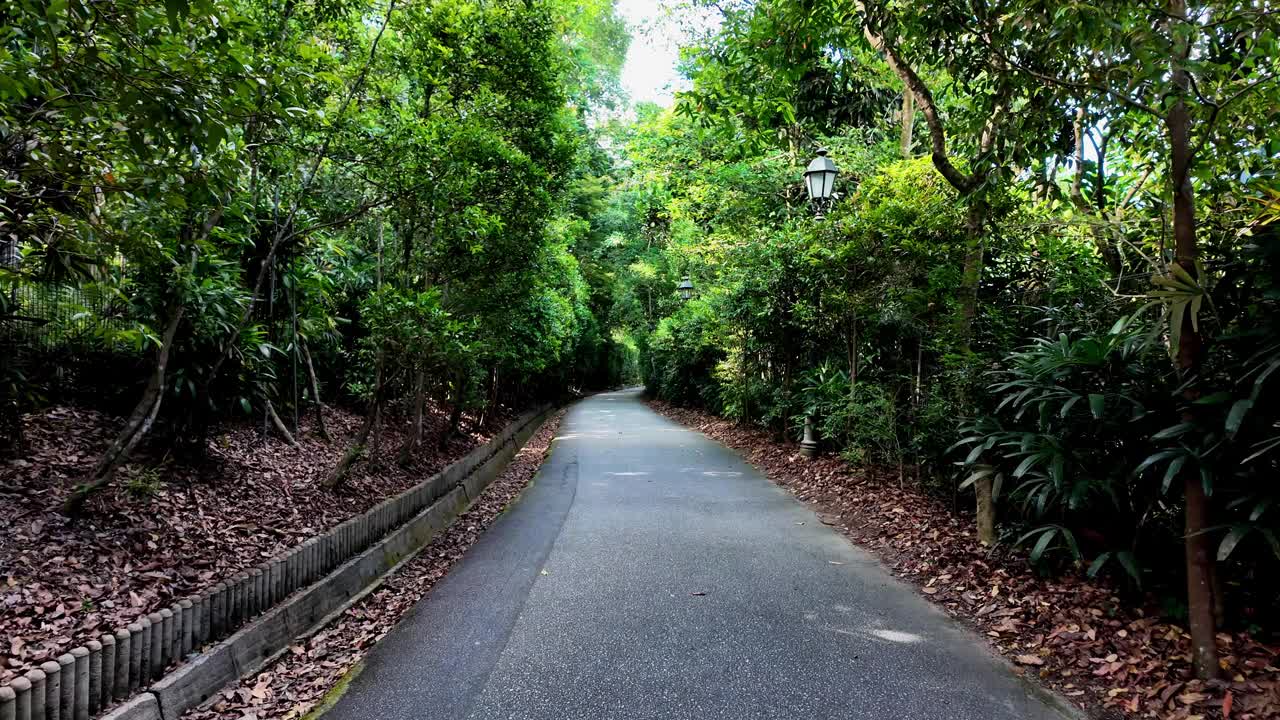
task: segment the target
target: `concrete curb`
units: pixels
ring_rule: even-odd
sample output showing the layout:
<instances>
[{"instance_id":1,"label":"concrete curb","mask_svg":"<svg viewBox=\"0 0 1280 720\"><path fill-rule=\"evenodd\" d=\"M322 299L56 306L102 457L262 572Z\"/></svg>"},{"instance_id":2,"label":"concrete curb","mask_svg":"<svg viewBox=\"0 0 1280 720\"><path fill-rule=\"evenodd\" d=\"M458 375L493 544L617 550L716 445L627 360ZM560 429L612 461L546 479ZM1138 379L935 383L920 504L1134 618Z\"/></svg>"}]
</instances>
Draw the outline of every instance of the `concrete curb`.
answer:
<instances>
[{"instance_id":1,"label":"concrete curb","mask_svg":"<svg viewBox=\"0 0 1280 720\"><path fill-rule=\"evenodd\" d=\"M186 598L64 654L0 688L0 720L86 720L116 702L125 701L100 717L112 720L174 720L225 685L275 659L295 638L308 636L378 584L385 574L413 555L461 512L503 469L551 410L550 405L522 414L489 441L430 478L317 536L192 598ZM241 627L228 638L194 657L200 647ZM188 660L166 675L166 669Z\"/></svg>"},{"instance_id":2,"label":"concrete curb","mask_svg":"<svg viewBox=\"0 0 1280 720\"><path fill-rule=\"evenodd\" d=\"M139 704L136 715L122 716L114 720L178 720L183 713L200 704L226 686L272 662L296 640L312 635L376 587L393 570L412 557L469 506L471 501L504 470L509 461L541 424L549 410L544 410L523 419L486 458L469 456L436 477L447 481L426 483L432 488L454 487L380 540L314 584L297 593L215 647L151 686L156 705ZM377 526L392 524L397 518L397 506L390 504L370 516Z\"/></svg>"}]
</instances>

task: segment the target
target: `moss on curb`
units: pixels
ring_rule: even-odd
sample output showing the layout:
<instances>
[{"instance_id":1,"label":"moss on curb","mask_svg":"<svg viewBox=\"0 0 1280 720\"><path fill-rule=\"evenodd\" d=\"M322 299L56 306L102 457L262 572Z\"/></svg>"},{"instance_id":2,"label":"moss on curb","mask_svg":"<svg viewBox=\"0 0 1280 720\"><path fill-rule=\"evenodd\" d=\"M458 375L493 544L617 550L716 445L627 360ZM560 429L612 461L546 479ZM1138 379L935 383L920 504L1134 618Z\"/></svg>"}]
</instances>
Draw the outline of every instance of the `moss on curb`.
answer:
<instances>
[{"instance_id":1,"label":"moss on curb","mask_svg":"<svg viewBox=\"0 0 1280 720\"><path fill-rule=\"evenodd\" d=\"M356 679L363 671L365 664L362 660L348 670L322 698L316 706L301 719L304 720L316 720L333 708L349 689L350 683Z\"/></svg>"}]
</instances>

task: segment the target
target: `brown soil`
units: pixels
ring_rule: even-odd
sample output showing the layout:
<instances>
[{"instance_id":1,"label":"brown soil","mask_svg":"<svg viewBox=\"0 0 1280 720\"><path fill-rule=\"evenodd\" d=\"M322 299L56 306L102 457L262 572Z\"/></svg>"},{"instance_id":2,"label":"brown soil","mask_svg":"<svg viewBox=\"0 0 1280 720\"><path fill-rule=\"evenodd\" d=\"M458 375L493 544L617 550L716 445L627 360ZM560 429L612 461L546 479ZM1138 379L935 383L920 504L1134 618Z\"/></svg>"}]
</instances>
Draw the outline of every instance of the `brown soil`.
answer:
<instances>
[{"instance_id":1,"label":"brown soil","mask_svg":"<svg viewBox=\"0 0 1280 720\"><path fill-rule=\"evenodd\" d=\"M74 520L63 514L60 506L109 442L122 421L86 409L54 407L26 418L27 454L0 464L0 684L59 653L212 585L334 525L423 480L488 439L491 428L501 428L513 415L506 410L479 430L464 422L464 431L442 448L439 439L447 426L447 411L433 407L426 420L425 444L404 468L394 461L408 423L389 418L367 460L359 462L344 485L330 492L318 483L343 454L362 418L351 412L329 408L324 413L333 442L325 442L313 433L310 416L302 421L296 448L273 436L263 439L254 423L227 426L211 434L205 459L194 465L171 461L155 449L142 449L111 486L93 497L82 517Z\"/></svg>"}]
</instances>

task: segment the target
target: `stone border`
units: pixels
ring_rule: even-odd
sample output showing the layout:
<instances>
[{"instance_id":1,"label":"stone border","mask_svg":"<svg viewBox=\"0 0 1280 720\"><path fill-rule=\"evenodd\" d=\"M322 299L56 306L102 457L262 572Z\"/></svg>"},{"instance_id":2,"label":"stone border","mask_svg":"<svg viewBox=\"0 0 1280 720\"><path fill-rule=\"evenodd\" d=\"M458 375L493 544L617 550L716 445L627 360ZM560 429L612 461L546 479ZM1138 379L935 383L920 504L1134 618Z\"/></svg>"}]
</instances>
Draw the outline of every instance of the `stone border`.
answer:
<instances>
[{"instance_id":1,"label":"stone border","mask_svg":"<svg viewBox=\"0 0 1280 720\"><path fill-rule=\"evenodd\" d=\"M364 590L451 523L506 466L551 410L548 405L521 415L488 442L425 481L231 579L68 652L0 688L0 720L85 720L117 702L128 700L104 716L104 720L174 720L227 684L271 661L296 638L309 635L363 594ZM225 637L222 642L201 652L201 647ZM189 659L166 675L166 668Z\"/></svg>"}]
</instances>

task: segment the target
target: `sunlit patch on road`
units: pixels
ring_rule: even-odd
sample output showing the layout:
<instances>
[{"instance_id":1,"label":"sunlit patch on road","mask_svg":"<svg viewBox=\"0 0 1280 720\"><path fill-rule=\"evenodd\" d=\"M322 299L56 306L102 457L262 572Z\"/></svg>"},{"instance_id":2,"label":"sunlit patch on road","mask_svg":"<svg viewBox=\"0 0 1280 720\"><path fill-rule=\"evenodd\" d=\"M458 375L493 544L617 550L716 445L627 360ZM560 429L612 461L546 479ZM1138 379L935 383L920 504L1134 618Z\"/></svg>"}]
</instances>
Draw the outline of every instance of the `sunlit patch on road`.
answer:
<instances>
[{"instance_id":1,"label":"sunlit patch on road","mask_svg":"<svg viewBox=\"0 0 1280 720\"><path fill-rule=\"evenodd\" d=\"M911 633L899 631L883 629L875 629L868 632L878 638L894 642L908 644L924 641L921 636Z\"/></svg>"}]
</instances>

